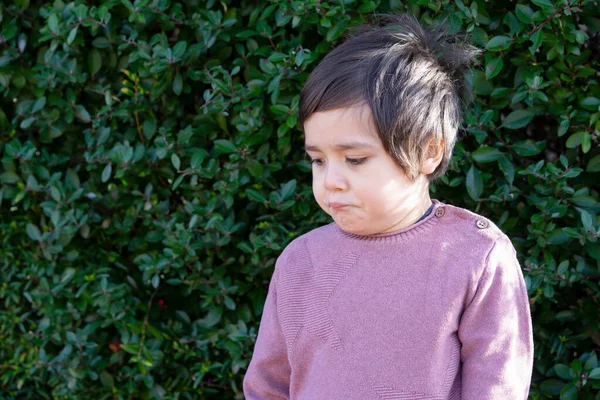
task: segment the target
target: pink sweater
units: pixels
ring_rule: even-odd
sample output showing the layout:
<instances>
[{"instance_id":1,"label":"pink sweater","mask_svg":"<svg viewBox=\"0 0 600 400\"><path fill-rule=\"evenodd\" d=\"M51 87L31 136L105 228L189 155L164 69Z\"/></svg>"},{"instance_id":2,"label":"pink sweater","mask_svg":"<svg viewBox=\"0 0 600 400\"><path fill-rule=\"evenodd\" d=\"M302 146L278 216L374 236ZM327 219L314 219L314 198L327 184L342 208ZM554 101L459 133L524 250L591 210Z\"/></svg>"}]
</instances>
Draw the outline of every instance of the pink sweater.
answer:
<instances>
[{"instance_id":1,"label":"pink sweater","mask_svg":"<svg viewBox=\"0 0 600 400\"><path fill-rule=\"evenodd\" d=\"M514 248L507 236L488 220L467 210L434 200L434 211L420 222L396 232L375 238L359 236L343 231L334 223L316 229L294 240L278 258L270 284L253 355L243 382L243 389L247 400L285 399L304 400L403 400L416 399L439 400L521 400L527 398L533 364L532 326L527 291Z\"/></svg>"}]
</instances>

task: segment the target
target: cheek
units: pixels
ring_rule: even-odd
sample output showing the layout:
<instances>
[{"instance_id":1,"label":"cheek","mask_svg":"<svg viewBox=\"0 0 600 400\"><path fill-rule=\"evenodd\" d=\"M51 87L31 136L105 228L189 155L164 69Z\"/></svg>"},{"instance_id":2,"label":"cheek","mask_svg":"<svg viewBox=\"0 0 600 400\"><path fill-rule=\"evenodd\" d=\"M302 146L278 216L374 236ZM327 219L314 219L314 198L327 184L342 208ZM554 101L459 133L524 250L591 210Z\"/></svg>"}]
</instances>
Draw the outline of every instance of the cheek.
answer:
<instances>
[{"instance_id":1,"label":"cheek","mask_svg":"<svg viewBox=\"0 0 600 400\"><path fill-rule=\"evenodd\" d=\"M324 203L325 189L324 191L323 185L320 181L319 178L313 176L312 186L313 194L314 197L317 202L322 208L325 206Z\"/></svg>"},{"instance_id":2,"label":"cheek","mask_svg":"<svg viewBox=\"0 0 600 400\"><path fill-rule=\"evenodd\" d=\"M389 177L383 177L380 175L375 174L370 180L363 185L359 195L364 204L375 214L386 214L397 208L402 201L406 192L406 189L403 184Z\"/></svg>"}]
</instances>

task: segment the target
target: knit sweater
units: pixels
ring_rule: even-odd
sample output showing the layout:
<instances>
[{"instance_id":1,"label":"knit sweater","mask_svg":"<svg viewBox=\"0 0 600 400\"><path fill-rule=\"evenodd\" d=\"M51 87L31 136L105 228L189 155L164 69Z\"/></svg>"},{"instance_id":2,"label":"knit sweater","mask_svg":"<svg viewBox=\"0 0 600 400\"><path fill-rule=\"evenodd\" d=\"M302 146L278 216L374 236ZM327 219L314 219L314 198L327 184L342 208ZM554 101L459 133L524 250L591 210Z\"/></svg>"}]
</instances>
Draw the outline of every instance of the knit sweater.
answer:
<instances>
[{"instance_id":1,"label":"knit sweater","mask_svg":"<svg viewBox=\"0 0 600 400\"><path fill-rule=\"evenodd\" d=\"M244 394L248 400L284 399L303 400L413 400L522 400L527 398L533 365L532 326L527 291L515 250L507 236L488 219L464 209L433 200L433 212L417 223L395 232L374 237L360 236L342 230L334 223L316 229L292 241L278 258L270 283L253 355L243 382Z\"/></svg>"}]
</instances>

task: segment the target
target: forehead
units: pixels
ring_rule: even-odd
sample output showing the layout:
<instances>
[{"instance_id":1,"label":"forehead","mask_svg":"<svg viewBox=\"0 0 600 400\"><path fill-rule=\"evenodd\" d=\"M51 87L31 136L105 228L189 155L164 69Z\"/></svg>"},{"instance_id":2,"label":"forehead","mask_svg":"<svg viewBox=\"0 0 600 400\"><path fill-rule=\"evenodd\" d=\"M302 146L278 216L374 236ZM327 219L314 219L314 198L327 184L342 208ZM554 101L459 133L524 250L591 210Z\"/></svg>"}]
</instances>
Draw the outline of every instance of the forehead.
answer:
<instances>
[{"instance_id":1,"label":"forehead","mask_svg":"<svg viewBox=\"0 0 600 400\"><path fill-rule=\"evenodd\" d=\"M372 118L372 113L367 105L317 112L311 115L304 125L305 139L305 145L308 149L316 147L342 147L346 144L354 144L357 146L345 146L346 147L381 147L381 141L377 133ZM363 146L359 146L362 142Z\"/></svg>"}]
</instances>

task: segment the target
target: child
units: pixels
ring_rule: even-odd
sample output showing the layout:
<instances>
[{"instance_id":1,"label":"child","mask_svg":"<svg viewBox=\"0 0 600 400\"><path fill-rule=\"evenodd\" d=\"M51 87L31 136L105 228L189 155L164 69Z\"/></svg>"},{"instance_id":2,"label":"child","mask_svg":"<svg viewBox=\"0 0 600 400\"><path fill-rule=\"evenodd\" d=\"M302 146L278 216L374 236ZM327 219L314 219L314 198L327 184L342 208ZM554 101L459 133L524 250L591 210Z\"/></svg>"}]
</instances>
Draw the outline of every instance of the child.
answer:
<instances>
[{"instance_id":1,"label":"child","mask_svg":"<svg viewBox=\"0 0 600 400\"><path fill-rule=\"evenodd\" d=\"M396 16L393 24L367 28L329 53L315 69L302 91L299 114L305 133L305 148L312 161L313 189L316 202L335 221L297 238L280 254L271 280L253 355L242 385L247 399L347 400L351 399L510 400L527 399L533 364L533 336L528 297L522 273L510 240L489 219L429 197L428 182L441 176L448 166L461 117L461 99L465 93L462 77L465 69L479 52L439 26L425 30L412 16Z\"/></svg>"}]
</instances>

